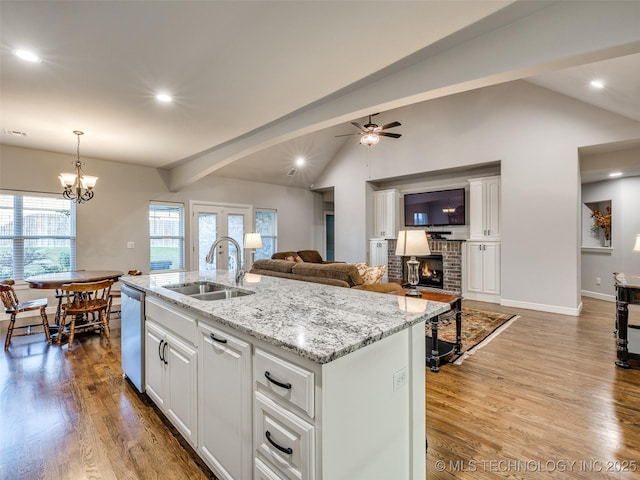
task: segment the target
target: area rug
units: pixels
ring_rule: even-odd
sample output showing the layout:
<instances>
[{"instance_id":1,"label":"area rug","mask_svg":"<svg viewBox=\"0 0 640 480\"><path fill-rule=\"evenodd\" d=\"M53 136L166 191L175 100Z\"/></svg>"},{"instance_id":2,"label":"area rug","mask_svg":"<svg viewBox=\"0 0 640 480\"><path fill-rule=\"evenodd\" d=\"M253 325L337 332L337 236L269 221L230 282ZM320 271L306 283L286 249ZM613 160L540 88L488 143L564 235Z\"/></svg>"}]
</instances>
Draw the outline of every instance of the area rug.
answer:
<instances>
[{"instance_id":1,"label":"area rug","mask_svg":"<svg viewBox=\"0 0 640 480\"><path fill-rule=\"evenodd\" d=\"M477 349L489 342L500 333L515 321L518 317L512 314L505 314L462 307L462 349L461 354L452 356L447 360L451 363L459 364L469 355ZM451 318L440 322L438 333L439 340L445 341L455 345L456 338L456 331L455 318ZM431 329L429 324L427 324L426 331L427 336L431 336Z\"/></svg>"}]
</instances>

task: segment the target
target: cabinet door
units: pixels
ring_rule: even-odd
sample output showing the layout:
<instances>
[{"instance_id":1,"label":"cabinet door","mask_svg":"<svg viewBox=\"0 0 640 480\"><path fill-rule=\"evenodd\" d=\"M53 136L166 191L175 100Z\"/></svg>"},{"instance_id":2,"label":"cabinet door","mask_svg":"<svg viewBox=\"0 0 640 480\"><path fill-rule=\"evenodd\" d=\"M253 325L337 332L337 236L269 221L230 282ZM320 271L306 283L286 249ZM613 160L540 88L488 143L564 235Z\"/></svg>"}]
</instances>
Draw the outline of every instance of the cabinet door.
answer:
<instances>
[{"instance_id":1,"label":"cabinet door","mask_svg":"<svg viewBox=\"0 0 640 480\"><path fill-rule=\"evenodd\" d=\"M500 243L485 243L482 250L483 256L483 271L482 280L483 290L485 293L496 294L500 293Z\"/></svg>"},{"instance_id":2,"label":"cabinet door","mask_svg":"<svg viewBox=\"0 0 640 480\"><path fill-rule=\"evenodd\" d=\"M484 185L483 181L471 181L469 188L469 211L470 233L470 239L482 239L484 236Z\"/></svg>"},{"instance_id":3,"label":"cabinet door","mask_svg":"<svg viewBox=\"0 0 640 480\"><path fill-rule=\"evenodd\" d=\"M220 480L251 478L252 462L252 438L251 433L252 405L250 344L210 326L200 324L199 329L199 421L199 452Z\"/></svg>"},{"instance_id":4,"label":"cabinet door","mask_svg":"<svg viewBox=\"0 0 640 480\"><path fill-rule=\"evenodd\" d=\"M196 421L197 415L197 351L191 347L167 333L166 368L167 415L174 425L192 445L196 445L197 435L196 437L197 427Z\"/></svg>"},{"instance_id":5,"label":"cabinet door","mask_svg":"<svg viewBox=\"0 0 640 480\"><path fill-rule=\"evenodd\" d=\"M165 365L162 359L164 352L162 351L165 346L165 331L148 321L145 324L145 368L146 392L156 405L162 409L165 409Z\"/></svg>"},{"instance_id":6,"label":"cabinet door","mask_svg":"<svg viewBox=\"0 0 640 480\"><path fill-rule=\"evenodd\" d=\"M467 258L468 262L467 269L467 290L471 292L483 292L483 244L479 242L467 242L468 253Z\"/></svg>"},{"instance_id":7,"label":"cabinet door","mask_svg":"<svg viewBox=\"0 0 640 480\"><path fill-rule=\"evenodd\" d=\"M399 216L399 202L397 190L386 190L373 193L374 205L374 236L390 239L395 239L397 235Z\"/></svg>"},{"instance_id":8,"label":"cabinet door","mask_svg":"<svg viewBox=\"0 0 640 480\"><path fill-rule=\"evenodd\" d=\"M485 186L485 207L484 212L485 214L484 227L486 231L485 236L492 239L499 238L501 234L500 189L500 178L486 180Z\"/></svg>"},{"instance_id":9,"label":"cabinet door","mask_svg":"<svg viewBox=\"0 0 640 480\"><path fill-rule=\"evenodd\" d=\"M385 238L386 232L386 207L384 194L382 192L378 193L374 193L374 236Z\"/></svg>"}]
</instances>

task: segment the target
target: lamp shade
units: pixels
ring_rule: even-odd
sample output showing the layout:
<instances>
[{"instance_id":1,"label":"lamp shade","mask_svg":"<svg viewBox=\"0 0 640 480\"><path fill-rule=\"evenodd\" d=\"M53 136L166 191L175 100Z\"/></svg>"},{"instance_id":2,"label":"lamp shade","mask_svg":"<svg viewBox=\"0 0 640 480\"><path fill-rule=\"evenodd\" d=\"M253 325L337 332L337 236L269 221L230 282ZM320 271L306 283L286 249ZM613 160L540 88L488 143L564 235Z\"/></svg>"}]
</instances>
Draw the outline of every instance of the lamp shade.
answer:
<instances>
[{"instance_id":1,"label":"lamp shade","mask_svg":"<svg viewBox=\"0 0 640 480\"><path fill-rule=\"evenodd\" d=\"M261 235L258 233L246 233L244 239L244 248L251 248L258 249L264 247L261 239Z\"/></svg>"},{"instance_id":2,"label":"lamp shade","mask_svg":"<svg viewBox=\"0 0 640 480\"><path fill-rule=\"evenodd\" d=\"M635 246L634 244L633 251L640 252L640 235L639 233L636 237Z\"/></svg>"},{"instance_id":3,"label":"lamp shade","mask_svg":"<svg viewBox=\"0 0 640 480\"><path fill-rule=\"evenodd\" d=\"M400 256L426 256L431 254L425 230L400 230L398 233L396 249L395 255Z\"/></svg>"}]
</instances>

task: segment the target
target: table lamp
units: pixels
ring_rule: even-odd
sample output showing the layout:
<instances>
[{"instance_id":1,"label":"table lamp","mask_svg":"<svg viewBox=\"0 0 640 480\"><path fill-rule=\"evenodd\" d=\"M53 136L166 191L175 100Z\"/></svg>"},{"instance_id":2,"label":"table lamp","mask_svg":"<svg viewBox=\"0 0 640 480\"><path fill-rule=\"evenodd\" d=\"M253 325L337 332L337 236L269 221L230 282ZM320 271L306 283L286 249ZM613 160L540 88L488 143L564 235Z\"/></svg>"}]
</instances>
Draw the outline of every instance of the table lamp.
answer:
<instances>
[{"instance_id":1,"label":"table lamp","mask_svg":"<svg viewBox=\"0 0 640 480\"><path fill-rule=\"evenodd\" d=\"M244 239L244 248L250 250L251 258L251 264L249 265L249 269L251 268L254 262L255 253L255 249L263 248L263 244L261 239L261 235L258 233L246 233Z\"/></svg>"},{"instance_id":2,"label":"table lamp","mask_svg":"<svg viewBox=\"0 0 640 480\"><path fill-rule=\"evenodd\" d=\"M419 274L418 270L420 263L415 256L427 256L431 254L426 233L424 230L399 230L398 235L395 255L405 257L410 255L410 260L407 260L409 289L406 295L411 296L421 297L421 293L417 289L417 285L419 281Z\"/></svg>"}]
</instances>

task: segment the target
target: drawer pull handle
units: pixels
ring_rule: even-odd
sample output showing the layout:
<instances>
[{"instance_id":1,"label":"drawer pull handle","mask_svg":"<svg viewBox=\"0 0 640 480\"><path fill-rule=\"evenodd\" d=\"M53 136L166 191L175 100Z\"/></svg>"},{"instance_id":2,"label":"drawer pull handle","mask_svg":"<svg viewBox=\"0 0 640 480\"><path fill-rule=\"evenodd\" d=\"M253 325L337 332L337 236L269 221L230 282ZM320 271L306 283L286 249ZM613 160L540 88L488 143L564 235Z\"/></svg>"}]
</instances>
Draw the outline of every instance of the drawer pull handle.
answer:
<instances>
[{"instance_id":1,"label":"drawer pull handle","mask_svg":"<svg viewBox=\"0 0 640 480\"><path fill-rule=\"evenodd\" d=\"M269 371L265 371L264 375L267 379L268 381L273 383L278 386L285 389L291 389L292 385L289 383L283 383L276 380L271 377Z\"/></svg>"},{"instance_id":2,"label":"drawer pull handle","mask_svg":"<svg viewBox=\"0 0 640 480\"><path fill-rule=\"evenodd\" d=\"M210 336L211 340L221 343L226 344L227 342L227 340L225 339L218 338L212 333L210 333Z\"/></svg>"},{"instance_id":3,"label":"drawer pull handle","mask_svg":"<svg viewBox=\"0 0 640 480\"><path fill-rule=\"evenodd\" d=\"M280 451L286 454L291 455L293 452L292 448L288 447L286 448L279 445L271 439L271 433L268 431L266 431L265 435L270 444Z\"/></svg>"},{"instance_id":4,"label":"drawer pull handle","mask_svg":"<svg viewBox=\"0 0 640 480\"><path fill-rule=\"evenodd\" d=\"M162 351L162 358L163 360L165 365L169 364L168 363L165 351L168 345L169 344L165 341Z\"/></svg>"}]
</instances>

